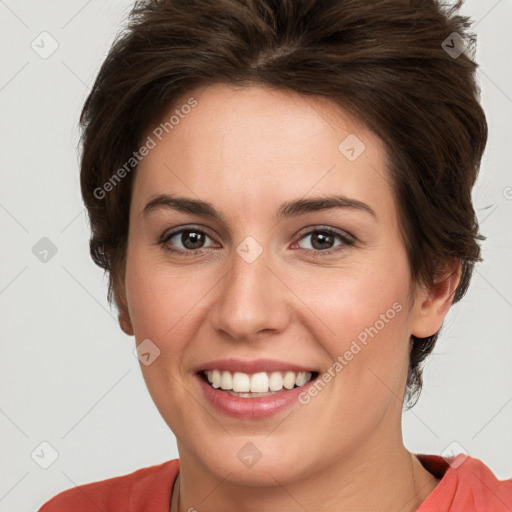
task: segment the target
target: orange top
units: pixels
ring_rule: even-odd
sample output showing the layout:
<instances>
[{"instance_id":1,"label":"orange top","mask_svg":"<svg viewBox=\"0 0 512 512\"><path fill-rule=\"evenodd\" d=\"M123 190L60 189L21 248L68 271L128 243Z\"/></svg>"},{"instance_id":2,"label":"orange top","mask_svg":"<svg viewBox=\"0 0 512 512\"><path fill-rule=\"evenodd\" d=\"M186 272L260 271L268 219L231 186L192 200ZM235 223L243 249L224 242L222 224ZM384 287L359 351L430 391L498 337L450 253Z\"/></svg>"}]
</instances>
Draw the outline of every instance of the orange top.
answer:
<instances>
[{"instance_id":1,"label":"orange top","mask_svg":"<svg viewBox=\"0 0 512 512\"><path fill-rule=\"evenodd\" d=\"M51 499L40 508L39 512L123 512L170 512L171 491L179 470L179 458L161 464L140 469L130 474L79 486L62 492ZM452 467L440 456L436 455L416 454L425 469L441 480L416 512L512 512L512 480L499 481L482 461L469 457L458 467Z\"/></svg>"}]
</instances>

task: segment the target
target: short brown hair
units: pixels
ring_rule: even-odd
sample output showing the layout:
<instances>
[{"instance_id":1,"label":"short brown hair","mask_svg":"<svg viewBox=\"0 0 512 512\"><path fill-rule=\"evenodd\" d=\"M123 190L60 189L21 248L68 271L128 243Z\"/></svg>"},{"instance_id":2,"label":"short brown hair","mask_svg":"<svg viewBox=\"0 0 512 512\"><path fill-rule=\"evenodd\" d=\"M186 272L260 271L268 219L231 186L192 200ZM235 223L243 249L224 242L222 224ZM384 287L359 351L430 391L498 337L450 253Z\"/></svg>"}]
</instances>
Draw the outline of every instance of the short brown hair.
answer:
<instances>
[{"instance_id":1,"label":"short brown hair","mask_svg":"<svg viewBox=\"0 0 512 512\"><path fill-rule=\"evenodd\" d=\"M115 299L118 310L125 309L124 282L131 190L135 169L113 184L112 178L139 146L143 133L175 103L176 99L194 87L216 83L244 86L254 84L290 89L303 94L328 98L359 119L385 142L390 162L390 174L399 210L401 231L408 254L413 281L431 286L442 263L450 259L460 265L461 279L453 298L456 303L467 291L474 263L480 259L478 224L470 197L487 139L487 122L479 102L480 90L474 77L477 66L467 51L454 53L464 40L470 49L476 37L468 32L471 22L456 12L462 2L450 8L436 0L147 0L136 2L125 30L119 34L103 64L80 117L82 132L81 187L91 226L90 252L94 261L109 273L108 301ZM422 363L434 348L439 332L427 338L412 338L407 389L410 407L416 403L422 387Z\"/></svg>"}]
</instances>

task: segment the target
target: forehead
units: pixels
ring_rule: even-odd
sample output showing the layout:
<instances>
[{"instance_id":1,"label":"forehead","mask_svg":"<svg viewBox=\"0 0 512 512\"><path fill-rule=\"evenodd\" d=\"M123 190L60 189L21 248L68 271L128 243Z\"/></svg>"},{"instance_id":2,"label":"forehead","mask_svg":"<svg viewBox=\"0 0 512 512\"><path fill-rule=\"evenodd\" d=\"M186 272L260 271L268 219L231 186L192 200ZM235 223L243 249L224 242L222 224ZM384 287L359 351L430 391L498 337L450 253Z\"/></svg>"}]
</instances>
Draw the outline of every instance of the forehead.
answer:
<instances>
[{"instance_id":1,"label":"forehead","mask_svg":"<svg viewBox=\"0 0 512 512\"><path fill-rule=\"evenodd\" d=\"M134 201L141 201L151 195L164 191L190 196L206 197L249 208L276 201L284 195L292 197L337 192L352 196L356 199L381 203L391 192L386 165L386 149L382 141L359 121L328 99L303 95L293 91L260 86L240 87L217 84L192 90L180 98L162 116L160 123L150 126L144 135L143 141L152 140L152 148L139 164L134 185Z\"/></svg>"}]
</instances>

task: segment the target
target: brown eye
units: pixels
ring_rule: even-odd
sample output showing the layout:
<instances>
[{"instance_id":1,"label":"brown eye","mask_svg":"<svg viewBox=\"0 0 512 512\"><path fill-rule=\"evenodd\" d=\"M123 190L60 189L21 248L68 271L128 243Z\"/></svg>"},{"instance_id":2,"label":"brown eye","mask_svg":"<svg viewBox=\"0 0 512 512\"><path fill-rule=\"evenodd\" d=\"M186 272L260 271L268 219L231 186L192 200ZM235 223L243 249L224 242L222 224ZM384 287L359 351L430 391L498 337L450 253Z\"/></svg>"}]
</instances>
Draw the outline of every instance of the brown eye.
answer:
<instances>
[{"instance_id":1,"label":"brown eye","mask_svg":"<svg viewBox=\"0 0 512 512\"><path fill-rule=\"evenodd\" d=\"M347 234L330 228L324 228L312 230L303 235L300 240L310 240L309 246L302 246L298 243L299 247L309 252L322 253L320 252L328 253L336 251L344 246L351 245L353 244L353 238Z\"/></svg>"},{"instance_id":2,"label":"brown eye","mask_svg":"<svg viewBox=\"0 0 512 512\"><path fill-rule=\"evenodd\" d=\"M204 233L189 230L181 231L180 241L184 247L188 249L193 250L201 248L204 243L205 239Z\"/></svg>"},{"instance_id":3,"label":"brown eye","mask_svg":"<svg viewBox=\"0 0 512 512\"><path fill-rule=\"evenodd\" d=\"M211 244L210 246L205 245L207 239L211 239L208 235L201 230L194 228L185 228L173 232L168 235L163 237L160 243L165 249L169 251L186 255L192 255L200 253L206 248L215 246L215 244Z\"/></svg>"},{"instance_id":4,"label":"brown eye","mask_svg":"<svg viewBox=\"0 0 512 512\"><path fill-rule=\"evenodd\" d=\"M312 245L315 249L322 250L328 249L332 248L332 244L336 241L334 235L324 232L316 232L311 235Z\"/></svg>"}]
</instances>

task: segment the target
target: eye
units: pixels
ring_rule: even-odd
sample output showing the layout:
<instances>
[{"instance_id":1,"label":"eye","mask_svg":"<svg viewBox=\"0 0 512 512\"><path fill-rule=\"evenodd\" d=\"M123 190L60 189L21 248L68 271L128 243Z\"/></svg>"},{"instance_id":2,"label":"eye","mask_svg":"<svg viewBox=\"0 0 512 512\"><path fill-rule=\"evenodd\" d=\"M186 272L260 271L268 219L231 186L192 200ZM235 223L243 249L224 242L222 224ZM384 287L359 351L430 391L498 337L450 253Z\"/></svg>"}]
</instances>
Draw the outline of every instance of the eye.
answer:
<instances>
[{"instance_id":1,"label":"eye","mask_svg":"<svg viewBox=\"0 0 512 512\"><path fill-rule=\"evenodd\" d=\"M300 246L300 241L295 244L309 253L317 253L329 254L343 249L343 246L351 245L354 243L354 239L348 233L328 227L321 227L309 231L301 236L300 240L310 240L311 242L305 246ZM336 246L335 244L336 240L340 241Z\"/></svg>"},{"instance_id":2,"label":"eye","mask_svg":"<svg viewBox=\"0 0 512 512\"><path fill-rule=\"evenodd\" d=\"M346 232L323 226L311 230L303 234L298 242L293 245L292 248L298 247L315 256L322 255L327 255L342 250L347 246L354 244L354 238ZM187 227L172 232L168 234L164 234L159 242L163 249L169 252L184 256L200 256L206 249L220 246L214 242L210 245L205 245L207 239L213 240L203 230L193 227ZM311 242L304 247L300 242L309 238Z\"/></svg>"},{"instance_id":3,"label":"eye","mask_svg":"<svg viewBox=\"0 0 512 512\"><path fill-rule=\"evenodd\" d=\"M205 232L196 228L190 227L188 228L183 228L163 236L159 242L166 251L177 253L188 256L201 254L208 246L204 246L206 239L211 239ZM217 245L213 244L214 248Z\"/></svg>"}]
</instances>

